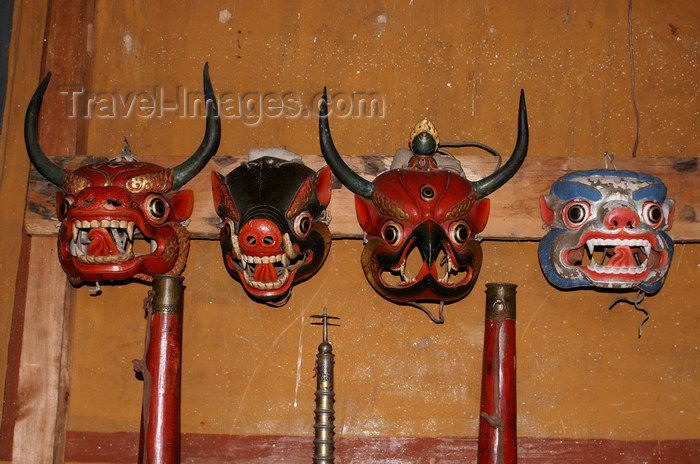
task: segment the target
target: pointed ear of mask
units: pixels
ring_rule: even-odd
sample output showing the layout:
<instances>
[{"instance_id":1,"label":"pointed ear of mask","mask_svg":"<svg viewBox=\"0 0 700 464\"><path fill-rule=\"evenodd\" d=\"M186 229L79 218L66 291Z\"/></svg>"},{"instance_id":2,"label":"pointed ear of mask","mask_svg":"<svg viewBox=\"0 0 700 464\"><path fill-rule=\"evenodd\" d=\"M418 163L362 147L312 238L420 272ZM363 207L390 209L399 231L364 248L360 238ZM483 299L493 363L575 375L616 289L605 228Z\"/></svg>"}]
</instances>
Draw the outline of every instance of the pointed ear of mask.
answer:
<instances>
[{"instance_id":1,"label":"pointed ear of mask","mask_svg":"<svg viewBox=\"0 0 700 464\"><path fill-rule=\"evenodd\" d=\"M672 199L666 199L665 203L669 205L669 211L667 221L667 229L671 229L673 222L675 210L675 201Z\"/></svg>"},{"instance_id":2,"label":"pointed ear of mask","mask_svg":"<svg viewBox=\"0 0 700 464\"><path fill-rule=\"evenodd\" d=\"M358 195L354 195L355 199L356 216L360 225L363 230L373 230L373 216L371 211L367 204L367 200L362 197Z\"/></svg>"},{"instance_id":3,"label":"pointed ear of mask","mask_svg":"<svg viewBox=\"0 0 700 464\"><path fill-rule=\"evenodd\" d=\"M314 174L314 181L316 197L322 206L326 206L329 204L331 196L331 171L329 166L325 166Z\"/></svg>"},{"instance_id":4,"label":"pointed ear of mask","mask_svg":"<svg viewBox=\"0 0 700 464\"><path fill-rule=\"evenodd\" d=\"M224 176L223 176L217 172L212 172L211 175L213 200L215 209L220 217L230 217L236 221L238 221L239 217L227 186L226 185Z\"/></svg>"},{"instance_id":5,"label":"pointed ear of mask","mask_svg":"<svg viewBox=\"0 0 700 464\"><path fill-rule=\"evenodd\" d=\"M554 219L554 212L552 208L551 209L547 203L547 200L550 195L542 195L539 202L540 204L540 210L541 216L543 220L547 227L551 227Z\"/></svg>"},{"instance_id":6,"label":"pointed ear of mask","mask_svg":"<svg viewBox=\"0 0 700 464\"><path fill-rule=\"evenodd\" d=\"M181 222L189 219L193 211L194 201L194 194L192 190L182 190L175 192L169 197L170 209L169 221Z\"/></svg>"},{"instance_id":7,"label":"pointed ear of mask","mask_svg":"<svg viewBox=\"0 0 700 464\"><path fill-rule=\"evenodd\" d=\"M64 198L65 198L65 192L61 190L58 190L56 194L56 203L55 201L57 217L58 217L60 221L64 219L64 215L61 210Z\"/></svg>"},{"instance_id":8,"label":"pointed ear of mask","mask_svg":"<svg viewBox=\"0 0 700 464\"><path fill-rule=\"evenodd\" d=\"M487 197L476 202L469 213L468 220L472 228L472 233L475 234L480 233L485 227L488 220L490 209L490 201Z\"/></svg>"}]
</instances>

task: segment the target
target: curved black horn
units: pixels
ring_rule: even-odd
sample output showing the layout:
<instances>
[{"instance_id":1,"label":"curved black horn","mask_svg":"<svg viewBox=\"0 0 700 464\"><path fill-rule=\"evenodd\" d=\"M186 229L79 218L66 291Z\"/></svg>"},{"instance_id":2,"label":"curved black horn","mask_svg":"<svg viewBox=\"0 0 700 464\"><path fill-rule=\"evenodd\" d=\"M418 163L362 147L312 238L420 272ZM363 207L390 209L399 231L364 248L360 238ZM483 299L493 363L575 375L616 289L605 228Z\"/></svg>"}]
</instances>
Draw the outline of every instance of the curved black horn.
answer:
<instances>
[{"instance_id":1,"label":"curved black horn","mask_svg":"<svg viewBox=\"0 0 700 464\"><path fill-rule=\"evenodd\" d=\"M208 63L205 63L203 74L205 99L206 123L205 135L200 145L194 154L181 164L171 169L173 176L173 189L177 190L185 184L201 171L209 160L213 157L217 150L220 142L221 134L221 126L217 103L209 75Z\"/></svg>"},{"instance_id":2,"label":"curved black horn","mask_svg":"<svg viewBox=\"0 0 700 464\"><path fill-rule=\"evenodd\" d=\"M472 183L474 189L477 193L477 198L483 198L490 194L505 184L518 170L522 164L527 154L529 138L529 134L524 92L521 88L519 108L518 136L514 150L511 156L505 164L499 169L490 175L478 181Z\"/></svg>"},{"instance_id":3,"label":"curved black horn","mask_svg":"<svg viewBox=\"0 0 700 464\"><path fill-rule=\"evenodd\" d=\"M38 135L38 129L39 113L45 91L48 85L51 75L49 71L36 90L30 101L25 117L24 134L26 147L30 160L37 170L40 173L48 180L62 189L65 170L54 163L47 157L41 148Z\"/></svg>"},{"instance_id":4,"label":"curved black horn","mask_svg":"<svg viewBox=\"0 0 700 464\"><path fill-rule=\"evenodd\" d=\"M355 173L342 159L336 149L333 142L328 121L327 106L327 96L326 89L324 86L324 91L320 106L319 117L319 129L321 150L326 161L335 175L340 181L344 185L351 191L356 194L366 198L371 198L374 190L374 184Z\"/></svg>"}]
</instances>

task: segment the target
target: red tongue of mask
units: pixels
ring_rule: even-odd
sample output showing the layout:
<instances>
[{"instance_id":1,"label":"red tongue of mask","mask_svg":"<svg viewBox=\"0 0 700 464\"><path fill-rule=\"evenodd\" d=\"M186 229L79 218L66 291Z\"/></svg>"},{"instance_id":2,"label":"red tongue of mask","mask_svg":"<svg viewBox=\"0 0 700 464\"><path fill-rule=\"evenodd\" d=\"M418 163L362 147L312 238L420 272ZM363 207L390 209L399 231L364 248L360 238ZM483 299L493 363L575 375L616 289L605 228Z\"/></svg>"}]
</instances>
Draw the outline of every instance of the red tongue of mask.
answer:
<instances>
[{"instance_id":1,"label":"red tongue of mask","mask_svg":"<svg viewBox=\"0 0 700 464\"><path fill-rule=\"evenodd\" d=\"M277 282L277 273L275 269L274 264L266 263L262 263L257 265L254 271L254 280L260 282Z\"/></svg>"},{"instance_id":2,"label":"red tongue of mask","mask_svg":"<svg viewBox=\"0 0 700 464\"><path fill-rule=\"evenodd\" d=\"M634 256L630 247L626 246L616 246L614 250L614 254L609 261L608 266L617 267L636 267L637 265Z\"/></svg>"},{"instance_id":3,"label":"red tongue of mask","mask_svg":"<svg viewBox=\"0 0 700 464\"><path fill-rule=\"evenodd\" d=\"M87 254L90 256L104 256L117 255L120 253L116 245L112 239L108 231L102 228L98 228L96 229L91 229L88 234L88 237L91 241L87 248Z\"/></svg>"}]
</instances>

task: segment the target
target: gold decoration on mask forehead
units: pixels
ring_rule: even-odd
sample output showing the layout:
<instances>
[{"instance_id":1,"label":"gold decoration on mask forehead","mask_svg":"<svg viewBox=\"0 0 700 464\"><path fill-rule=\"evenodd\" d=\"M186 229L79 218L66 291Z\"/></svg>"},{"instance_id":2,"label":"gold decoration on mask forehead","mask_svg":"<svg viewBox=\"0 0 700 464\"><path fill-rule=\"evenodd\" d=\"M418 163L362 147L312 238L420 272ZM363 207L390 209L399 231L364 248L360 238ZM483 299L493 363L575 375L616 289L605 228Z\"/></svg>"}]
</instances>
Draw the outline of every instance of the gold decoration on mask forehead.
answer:
<instances>
[{"instance_id":1,"label":"gold decoration on mask forehead","mask_svg":"<svg viewBox=\"0 0 700 464\"><path fill-rule=\"evenodd\" d=\"M434 125L428 119L424 119L416 124L416 125L411 133L409 141L409 145L413 142L414 138L419 134L423 132L427 132L432 136L435 141L436 146L439 145L439 137L436 129Z\"/></svg>"}]
</instances>

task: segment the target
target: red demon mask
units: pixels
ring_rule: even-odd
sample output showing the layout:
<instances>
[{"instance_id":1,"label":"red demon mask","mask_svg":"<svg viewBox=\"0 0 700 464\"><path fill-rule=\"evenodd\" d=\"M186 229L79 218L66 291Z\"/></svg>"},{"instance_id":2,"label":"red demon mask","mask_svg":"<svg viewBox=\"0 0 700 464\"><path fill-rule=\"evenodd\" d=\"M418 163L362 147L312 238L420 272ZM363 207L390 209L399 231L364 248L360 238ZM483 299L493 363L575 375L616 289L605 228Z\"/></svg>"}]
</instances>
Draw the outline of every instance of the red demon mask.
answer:
<instances>
[{"instance_id":1,"label":"red demon mask","mask_svg":"<svg viewBox=\"0 0 700 464\"><path fill-rule=\"evenodd\" d=\"M330 216L327 210L331 195L331 173L327 165L316 172L298 160L284 160L269 156L264 156L240 165L226 176L212 172L212 183L214 202L218 215L225 221L220 234L221 247L225 266L232 277L240 282L246 291L253 299L275 306L284 305L290 296L293 286L311 276L320 268L329 252L331 244L331 236L329 228ZM280 151L278 149L263 149L260 153Z\"/></svg>"},{"instance_id":2,"label":"red demon mask","mask_svg":"<svg viewBox=\"0 0 700 464\"><path fill-rule=\"evenodd\" d=\"M473 236L483 230L487 222L489 210L489 200L485 197L500 187L517 172L527 153L528 129L524 95L521 91L520 101L518 139L513 154L503 167L482 180L471 182L462 175L460 165L458 170L442 167L440 156L434 156L440 146L436 131L427 120L419 123L411 136L409 161L403 167L392 169L381 174L372 182L365 180L350 169L340 157L333 143L328 122L325 94L320 107L320 138L323 155L337 178L355 194L357 218L366 236L366 243L361 258L363 269L369 282L375 290L390 301L414 304L421 301L442 303L455 301L467 295L475 283L482 261L481 246ZM407 265L416 272L407 273Z\"/></svg>"},{"instance_id":3,"label":"red demon mask","mask_svg":"<svg viewBox=\"0 0 700 464\"><path fill-rule=\"evenodd\" d=\"M171 169L135 160L126 146L126 155L105 163L83 166L74 171L61 168L55 164L43 153L38 140L38 116L42 100L50 78L50 72L37 89L29 105L25 121L25 140L30 160L42 175L61 189L57 195L57 211L60 224L58 239L58 251L60 263L74 286L84 281L120 281L134 278L150 282L155 274L179 275L185 266L189 247L189 234L181 222L189 218L193 209L193 192L189 190L177 191L198 173L215 153L220 142L220 122L213 90L206 65L204 71L204 84L207 112L206 133L198 150L186 161Z\"/></svg>"}]
</instances>

